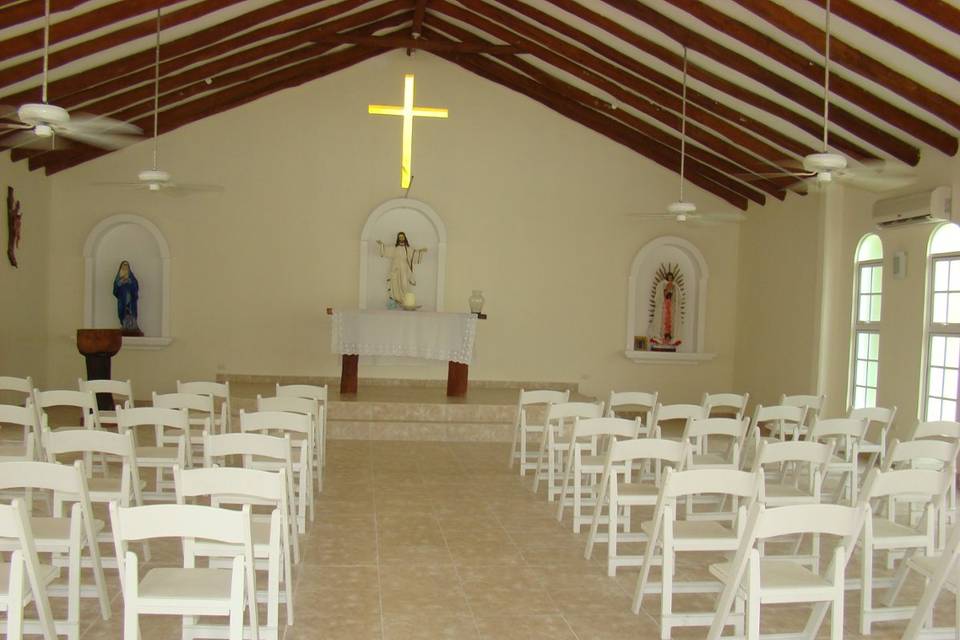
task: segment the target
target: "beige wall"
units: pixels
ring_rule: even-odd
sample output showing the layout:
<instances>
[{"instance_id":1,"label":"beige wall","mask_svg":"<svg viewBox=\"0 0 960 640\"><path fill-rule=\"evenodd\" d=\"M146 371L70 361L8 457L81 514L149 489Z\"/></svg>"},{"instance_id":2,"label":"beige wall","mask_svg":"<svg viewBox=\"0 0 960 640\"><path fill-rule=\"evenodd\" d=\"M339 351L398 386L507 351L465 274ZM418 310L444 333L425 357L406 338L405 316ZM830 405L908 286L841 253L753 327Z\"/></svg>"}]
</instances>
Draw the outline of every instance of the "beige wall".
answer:
<instances>
[{"instance_id":1,"label":"beige wall","mask_svg":"<svg viewBox=\"0 0 960 640\"><path fill-rule=\"evenodd\" d=\"M0 159L0 235L2 239L2 257L0 263L0 306L3 310L0 334L0 375L32 376L37 384L43 384L47 378L46 363L46 327L48 291L49 225L49 182L42 174L28 171L24 163L10 163L9 154L1 154ZM21 201L22 225L20 248L16 252L19 268L12 267L7 259L7 216L6 195L8 186L13 186L16 199Z\"/></svg>"},{"instance_id":2,"label":"beige wall","mask_svg":"<svg viewBox=\"0 0 960 640\"><path fill-rule=\"evenodd\" d=\"M605 395L610 388L660 389L667 401L695 400L705 389L728 390L733 382L739 241L736 226L696 228L629 219L626 212L661 208L677 197L677 175L527 99L423 53L412 59L396 52L161 136L160 165L184 181L215 181L227 187L223 194L170 198L91 187L93 181L129 179L149 164L150 143L139 144L52 177L51 273L61 274L50 282L50 371L53 384L70 384L83 370L71 338L83 319L83 243L95 223L115 213L137 213L159 226L171 248L173 345L161 351L122 351L114 361L115 377L133 377L139 395L170 388L176 378L210 378L219 372L302 375L338 375L339 358L330 352L327 307L356 307L360 231L370 211L385 200L399 196L399 120L366 115L367 103L397 103L401 98L403 72L417 73L417 105L449 107L451 119L416 123L412 196L426 201L442 216L448 231L446 309L465 310L472 289L483 289L490 318L481 323L471 378L499 380L552 380L578 382L589 392ZM626 284L633 255L651 238L665 234L683 236L700 248L710 268L706 347L717 359L695 366L637 365L622 356L626 322ZM361 365L361 376L444 378L444 366L376 367ZM703 209L717 210L723 203L694 187L688 194Z\"/></svg>"}]
</instances>

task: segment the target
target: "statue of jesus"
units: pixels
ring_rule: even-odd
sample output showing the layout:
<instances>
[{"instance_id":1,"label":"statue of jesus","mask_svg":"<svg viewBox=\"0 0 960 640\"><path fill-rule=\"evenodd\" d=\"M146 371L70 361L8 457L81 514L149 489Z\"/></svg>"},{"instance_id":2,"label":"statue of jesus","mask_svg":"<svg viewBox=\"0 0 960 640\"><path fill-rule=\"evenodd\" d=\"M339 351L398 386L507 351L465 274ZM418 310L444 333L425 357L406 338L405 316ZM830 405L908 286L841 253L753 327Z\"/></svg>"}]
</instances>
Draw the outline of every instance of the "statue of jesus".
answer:
<instances>
[{"instance_id":1,"label":"statue of jesus","mask_svg":"<svg viewBox=\"0 0 960 640\"><path fill-rule=\"evenodd\" d=\"M414 266L420 264L427 249L423 248L413 249L409 244L405 233L401 231L397 234L394 247L388 247L381 241L377 241L378 254L391 260L390 269L387 279L387 283L389 295L388 307L403 306L406 294L410 292L416 283L414 275Z\"/></svg>"}]
</instances>

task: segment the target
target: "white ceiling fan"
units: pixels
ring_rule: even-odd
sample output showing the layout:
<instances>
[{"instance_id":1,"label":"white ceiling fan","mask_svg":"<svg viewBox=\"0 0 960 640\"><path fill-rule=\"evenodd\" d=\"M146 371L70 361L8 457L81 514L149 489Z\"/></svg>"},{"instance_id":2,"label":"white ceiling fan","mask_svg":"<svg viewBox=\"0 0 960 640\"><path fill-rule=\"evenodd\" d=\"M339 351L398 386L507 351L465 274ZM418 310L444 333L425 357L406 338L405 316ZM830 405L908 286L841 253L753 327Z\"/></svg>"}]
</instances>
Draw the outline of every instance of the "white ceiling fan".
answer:
<instances>
[{"instance_id":1,"label":"white ceiling fan","mask_svg":"<svg viewBox=\"0 0 960 640\"><path fill-rule=\"evenodd\" d=\"M100 148L115 149L133 143L141 132L138 126L104 116L78 113L71 114L64 108L48 103L47 89L48 85L50 12L50 0L45 0L43 70L41 103L25 103L18 108L0 105L0 133L11 131L0 140L8 148L20 147L51 150L66 146L58 137L69 139Z\"/></svg>"},{"instance_id":2,"label":"white ceiling fan","mask_svg":"<svg viewBox=\"0 0 960 640\"><path fill-rule=\"evenodd\" d=\"M671 219L680 223L715 224L715 223L738 222L746 219L745 215L739 212L717 213L699 213L695 204L684 199L684 179L686 136L686 107L687 85L687 50L684 46L683 53L683 73L682 94L680 186L679 200L671 203L667 206L665 211L645 213L637 213L627 214L630 216L651 219Z\"/></svg>"},{"instance_id":3,"label":"white ceiling fan","mask_svg":"<svg viewBox=\"0 0 960 640\"><path fill-rule=\"evenodd\" d=\"M138 173L136 181L118 182L97 182L96 185L123 187L154 192L162 192L169 195L184 195L189 193L210 192L219 192L224 190L222 186L210 184L184 183L174 181L169 172L159 169L158 164L158 151L159 145L158 136L160 57L160 46L161 14L158 6L156 21L157 26L156 31L154 71L154 98L152 168L143 170Z\"/></svg>"},{"instance_id":4,"label":"white ceiling fan","mask_svg":"<svg viewBox=\"0 0 960 640\"><path fill-rule=\"evenodd\" d=\"M815 185L824 186L835 181L865 190L880 191L894 189L908 186L916 180L912 168L903 163L880 160L866 162L854 167L849 165L848 158L841 154L831 152L828 147L828 135L830 84L830 37L831 7L830 0L826 0L825 9L825 30L823 104L823 134L821 151L802 157L797 172L768 173L758 173L744 174L747 179L778 177L792 177L810 179Z\"/></svg>"}]
</instances>

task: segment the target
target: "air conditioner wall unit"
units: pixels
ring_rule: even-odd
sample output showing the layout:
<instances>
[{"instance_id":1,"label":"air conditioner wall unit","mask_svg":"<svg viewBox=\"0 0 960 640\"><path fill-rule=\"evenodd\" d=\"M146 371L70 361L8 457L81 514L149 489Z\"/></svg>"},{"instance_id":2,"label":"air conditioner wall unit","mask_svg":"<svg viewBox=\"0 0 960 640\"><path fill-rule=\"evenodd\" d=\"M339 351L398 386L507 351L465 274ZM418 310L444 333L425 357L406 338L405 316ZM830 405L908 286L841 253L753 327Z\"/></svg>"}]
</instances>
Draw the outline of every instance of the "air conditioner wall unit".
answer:
<instances>
[{"instance_id":1,"label":"air conditioner wall unit","mask_svg":"<svg viewBox=\"0 0 960 640\"><path fill-rule=\"evenodd\" d=\"M878 200L874 205L873 218L877 228L888 228L905 225L950 220L952 219L952 194L950 186L940 186L933 189L897 197Z\"/></svg>"}]
</instances>

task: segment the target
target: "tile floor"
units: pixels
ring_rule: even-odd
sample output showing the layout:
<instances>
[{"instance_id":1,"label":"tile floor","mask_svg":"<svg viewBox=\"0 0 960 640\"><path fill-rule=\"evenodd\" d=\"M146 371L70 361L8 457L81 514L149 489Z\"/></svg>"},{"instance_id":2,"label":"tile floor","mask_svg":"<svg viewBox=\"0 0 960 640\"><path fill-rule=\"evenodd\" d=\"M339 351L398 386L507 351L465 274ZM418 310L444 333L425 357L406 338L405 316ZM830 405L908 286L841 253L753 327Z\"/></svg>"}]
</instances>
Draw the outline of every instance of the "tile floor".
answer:
<instances>
[{"instance_id":1,"label":"tile floor","mask_svg":"<svg viewBox=\"0 0 960 640\"><path fill-rule=\"evenodd\" d=\"M639 617L628 611L637 572L622 569L616 579L605 576L605 546L599 545L591 562L583 559L585 533L577 535L556 521L554 507L530 491L530 476L523 480L505 468L509 444L330 441L325 490L318 499L317 519L302 542L303 563L295 569L295 625L283 627L281 637L287 640L313 639L374 640L439 639L587 639L658 638L658 596L648 596ZM84 600L82 640L121 638L122 604L115 570L107 570L114 617L101 621L95 600ZM763 609L764 631L801 629L807 610L801 606ZM144 640L179 637L179 619L169 617L141 625ZM845 638L857 638L856 591L848 594ZM876 624L874 637L899 638L905 623ZM680 596L679 602L701 610L712 610L711 596ZM952 620L952 599L942 596L936 621L944 625ZM699 574L708 560L682 559L681 570ZM154 564L176 561L173 549L154 549ZM705 628L677 630L675 637L705 637ZM820 636L829 635L825 624Z\"/></svg>"}]
</instances>

